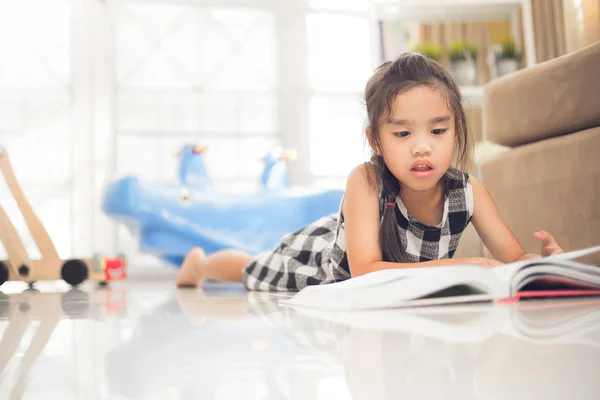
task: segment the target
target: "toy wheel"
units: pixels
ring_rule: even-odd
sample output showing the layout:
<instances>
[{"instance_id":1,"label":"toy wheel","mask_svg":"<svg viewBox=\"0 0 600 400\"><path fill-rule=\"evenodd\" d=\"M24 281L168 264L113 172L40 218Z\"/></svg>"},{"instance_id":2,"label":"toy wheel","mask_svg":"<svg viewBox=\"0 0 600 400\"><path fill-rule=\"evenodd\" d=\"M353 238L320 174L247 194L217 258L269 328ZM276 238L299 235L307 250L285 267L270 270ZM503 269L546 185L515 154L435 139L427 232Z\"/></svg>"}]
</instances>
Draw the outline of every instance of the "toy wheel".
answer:
<instances>
[{"instance_id":1,"label":"toy wheel","mask_svg":"<svg viewBox=\"0 0 600 400\"><path fill-rule=\"evenodd\" d=\"M88 278L88 269L86 265L83 261L76 259L72 260L69 260L64 263L61 269L61 276L64 281L74 286L78 285Z\"/></svg>"},{"instance_id":2,"label":"toy wheel","mask_svg":"<svg viewBox=\"0 0 600 400\"><path fill-rule=\"evenodd\" d=\"M0 285L4 284L8 279L9 273L7 265L3 262L0 261Z\"/></svg>"}]
</instances>

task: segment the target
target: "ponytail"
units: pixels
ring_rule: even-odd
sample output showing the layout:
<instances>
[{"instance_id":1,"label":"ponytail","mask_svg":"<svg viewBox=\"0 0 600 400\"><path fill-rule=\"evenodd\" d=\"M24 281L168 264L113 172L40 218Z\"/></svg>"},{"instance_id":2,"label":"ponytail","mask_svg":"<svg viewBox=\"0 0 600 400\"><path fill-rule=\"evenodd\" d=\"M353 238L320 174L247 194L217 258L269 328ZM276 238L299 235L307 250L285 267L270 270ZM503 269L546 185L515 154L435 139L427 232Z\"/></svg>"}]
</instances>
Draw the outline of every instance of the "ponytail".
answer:
<instances>
[{"instance_id":1,"label":"ponytail","mask_svg":"<svg viewBox=\"0 0 600 400\"><path fill-rule=\"evenodd\" d=\"M401 245L401 239L396 217L396 211L395 202L400 190L399 182L387 167L381 155L374 155L371 160L376 170L376 174L379 178L379 187L381 207L381 219L379 240L383 261L394 262L401 262L404 258L405 253ZM394 204L394 206L388 206L388 202Z\"/></svg>"}]
</instances>

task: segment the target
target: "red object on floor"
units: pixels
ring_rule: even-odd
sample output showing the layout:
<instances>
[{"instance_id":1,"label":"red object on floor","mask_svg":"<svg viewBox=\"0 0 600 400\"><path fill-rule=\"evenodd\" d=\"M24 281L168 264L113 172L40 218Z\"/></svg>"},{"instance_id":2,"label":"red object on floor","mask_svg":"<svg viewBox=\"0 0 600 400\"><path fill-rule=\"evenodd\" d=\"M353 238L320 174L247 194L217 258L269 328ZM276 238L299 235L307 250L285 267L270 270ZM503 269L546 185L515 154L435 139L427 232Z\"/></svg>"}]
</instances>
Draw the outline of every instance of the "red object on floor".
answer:
<instances>
[{"instance_id":1,"label":"red object on floor","mask_svg":"<svg viewBox=\"0 0 600 400\"><path fill-rule=\"evenodd\" d=\"M104 258L104 268L106 281L119 280L126 278L125 264L123 260L119 258Z\"/></svg>"}]
</instances>

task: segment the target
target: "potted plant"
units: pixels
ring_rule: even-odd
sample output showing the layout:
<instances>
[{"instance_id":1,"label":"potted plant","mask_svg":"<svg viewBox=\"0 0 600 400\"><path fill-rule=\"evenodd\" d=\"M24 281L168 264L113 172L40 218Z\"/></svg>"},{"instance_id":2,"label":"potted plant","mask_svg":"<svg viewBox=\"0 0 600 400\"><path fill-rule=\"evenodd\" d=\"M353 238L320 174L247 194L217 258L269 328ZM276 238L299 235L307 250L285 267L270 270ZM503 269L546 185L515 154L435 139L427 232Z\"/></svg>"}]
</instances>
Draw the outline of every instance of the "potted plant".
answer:
<instances>
[{"instance_id":1,"label":"potted plant","mask_svg":"<svg viewBox=\"0 0 600 400\"><path fill-rule=\"evenodd\" d=\"M521 57L521 53L516 50L515 42L511 39L505 41L501 44L501 48L498 53L496 62L497 66L497 72L498 76L502 76L516 71L520 68Z\"/></svg>"},{"instance_id":2,"label":"potted plant","mask_svg":"<svg viewBox=\"0 0 600 400\"><path fill-rule=\"evenodd\" d=\"M429 58L439 62L441 59L441 48L435 44L430 42L423 42L416 46L414 51L418 52Z\"/></svg>"},{"instance_id":3,"label":"potted plant","mask_svg":"<svg viewBox=\"0 0 600 400\"><path fill-rule=\"evenodd\" d=\"M477 65L476 61L477 57L477 49L472 45L466 42L455 42L450 46L448 53L450 61L450 69L455 79L460 86L471 86L476 85L477 75Z\"/></svg>"}]
</instances>

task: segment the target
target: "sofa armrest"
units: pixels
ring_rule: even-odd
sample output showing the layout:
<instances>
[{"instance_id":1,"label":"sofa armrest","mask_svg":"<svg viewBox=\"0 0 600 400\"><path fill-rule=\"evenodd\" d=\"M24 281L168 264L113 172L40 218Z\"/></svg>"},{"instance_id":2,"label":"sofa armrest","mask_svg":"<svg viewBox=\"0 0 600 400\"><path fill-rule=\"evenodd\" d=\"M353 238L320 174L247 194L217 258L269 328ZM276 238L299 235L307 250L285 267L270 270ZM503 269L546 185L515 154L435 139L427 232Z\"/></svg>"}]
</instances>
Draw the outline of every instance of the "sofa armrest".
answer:
<instances>
[{"instance_id":1,"label":"sofa armrest","mask_svg":"<svg viewBox=\"0 0 600 400\"><path fill-rule=\"evenodd\" d=\"M579 131L600 125L600 41L581 50L496 79L484 87L484 130L486 139L505 146L515 146L529 143L548 138Z\"/></svg>"}]
</instances>

